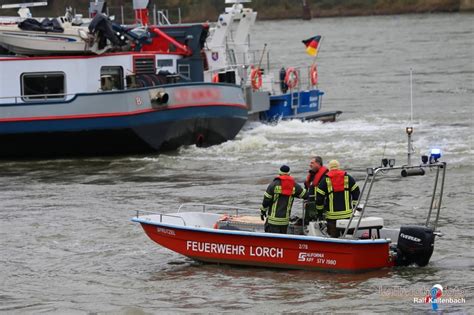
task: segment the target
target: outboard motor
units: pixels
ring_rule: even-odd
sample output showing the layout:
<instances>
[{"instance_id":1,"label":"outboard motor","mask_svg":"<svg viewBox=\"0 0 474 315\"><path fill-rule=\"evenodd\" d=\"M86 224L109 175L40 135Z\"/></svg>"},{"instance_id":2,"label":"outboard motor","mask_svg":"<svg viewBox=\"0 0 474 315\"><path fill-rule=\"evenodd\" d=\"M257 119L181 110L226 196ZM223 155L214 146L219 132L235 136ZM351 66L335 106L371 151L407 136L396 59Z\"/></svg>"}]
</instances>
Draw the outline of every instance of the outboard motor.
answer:
<instances>
[{"instance_id":1,"label":"outboard motor","mask_svg":"<svg viewBox=\"0 0 474 315\"><path fill-rule=\"evenodd\" d=\"M105 48L107 44L107 39L114 45L119 46L123 46L125 43L121 37L118 37L112 26L112 22L108 18L108 17L102 14L97 14L90 23L88 28L90 33L94 34L97 33L99 34L99 43L98 48L101 49Z\"/></svg>"},{"instance_id":2,"label":"outboard motor","mask_svg":"<svg viewBox=\"0 0 474 315\"><path fill-rule=\"evenodd\" d=\"M435 235L433 230L424 226L401 226L399 234L397 248L397 253L396 266L407 266L414 263L421 267L427 265L433 252Z\"/></svg>"}]
</instances>

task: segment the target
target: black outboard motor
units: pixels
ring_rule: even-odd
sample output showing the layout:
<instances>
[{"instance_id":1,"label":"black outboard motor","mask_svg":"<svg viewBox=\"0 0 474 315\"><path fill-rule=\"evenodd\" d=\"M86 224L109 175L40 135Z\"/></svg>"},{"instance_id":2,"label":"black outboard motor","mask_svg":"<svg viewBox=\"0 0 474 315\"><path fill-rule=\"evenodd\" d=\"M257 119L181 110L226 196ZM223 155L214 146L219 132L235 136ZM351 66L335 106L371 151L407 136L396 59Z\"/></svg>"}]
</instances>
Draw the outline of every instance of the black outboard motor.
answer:
<instances>
[{"instance_id":1,"label":"black outboard motor","mask_svg":"<svg viewBox=\"0 0 474 315\"><path fill-rule=\"evenodd\" d=\"M112 29L117 32L126 36L127 38L135 43L135 47L134 50L136 51L140 51L144 43L145 44L152 44L152 38L150 33L148 30L141 28L128 29L118 24L114 23L112 23Z\"/></svg>"},{"instance_id":2,"label":"black outboard motor","mask_svg":"<svg viewBox=\"0 0 474 315\"><path fill-rule=\"evenodd\" d=\"M114 31L112 27L112 22L108 18L108 17L102 14L97 14L90 23L88 28L90 32L94 34L97 32L99 33L99 43L98 48L101 49L105 48L107 44L108 39L113 45L118 46L123 46L124 42L117 35Z\"/></svg>"},{"instance_id":3,"label":"black outboard motor","mask_svg":"<svg viewBox=\"0 0 474 315\"><path fill-rule=\"evenodd\" d=\"M279 74L280 86L281 91L284 95L288 90L288 86L285 82L286 70L283 66L280 70Z\"/></svg>"},{"instance_id":4,"label":"black outboard motor","mask_svg":"<svg viewBox=\"0 0 474 315\"><path fill-rule=\"evenodd\" d=\"M414 263L421 267L427 265L433 252L434 246L435 235L433 230L424 226L401 226L400 233L398 238L396 266L407 266Z\"/></svg>"}]
</instances>

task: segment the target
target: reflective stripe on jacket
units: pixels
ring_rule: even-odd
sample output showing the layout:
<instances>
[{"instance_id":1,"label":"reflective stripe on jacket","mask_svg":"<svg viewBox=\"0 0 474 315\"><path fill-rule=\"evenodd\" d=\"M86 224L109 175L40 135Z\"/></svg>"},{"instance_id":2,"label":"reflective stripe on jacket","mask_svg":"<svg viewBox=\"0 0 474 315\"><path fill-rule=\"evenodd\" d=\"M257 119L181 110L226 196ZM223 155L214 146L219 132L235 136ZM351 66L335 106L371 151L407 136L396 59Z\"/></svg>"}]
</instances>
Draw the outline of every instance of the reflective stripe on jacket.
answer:
<instances>
[{"instance_id":1,"label":"reflective stripe on jacket","mask_svg":"<svg viewBox=\"0 0 474 315\"><path fill-rule=\"evenodd\" d=\"M324 181L321 182L316 191L316 207L318 211L324 210L324 206L326 202L326 219L330 219L334 220L341 219L346 219L351 216L353 207L357 202L360 192L358 186L353 178L344 171L337 170L333 170L328 172L327 176Z\"/></svg>"},{"instance_id":2,"label":"reflective stripe on jacket","mask_svg":"<svg viewBox=\"0 0 474 315\"><path fill-rule=\"evenodd\" d=\"M272 183L268 186L266 191L264 194L264 198L260 210L267 212L267 219L269 224L278 225L288 225L294 198L303 198L306 192L307 191L298 184L294 182L294 179L290 176L286 175L282 178L281 176L274 179ZM288 187L288 183L292 183L292 187Z\"/></svg>"}]
</instances>

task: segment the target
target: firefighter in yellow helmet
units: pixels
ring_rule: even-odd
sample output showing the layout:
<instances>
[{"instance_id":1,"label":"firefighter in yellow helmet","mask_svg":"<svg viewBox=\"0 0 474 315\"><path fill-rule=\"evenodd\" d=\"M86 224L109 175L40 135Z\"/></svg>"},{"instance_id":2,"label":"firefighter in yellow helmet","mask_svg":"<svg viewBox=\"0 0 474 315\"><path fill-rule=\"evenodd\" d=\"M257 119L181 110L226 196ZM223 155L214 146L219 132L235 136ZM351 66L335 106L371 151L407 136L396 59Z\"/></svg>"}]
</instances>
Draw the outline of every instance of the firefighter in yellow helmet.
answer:
<instances>
[{"instance_id":1,"label":"firefighter in yellow helmet","mask_svg":"<svg viewBox=\"0 0 474 315\"><path fill-rule=\"evenodd\" d=\"M266 190L262 204L260 208L261 212L261 219L263 220L267 217L265 224L265 232L286 234L289 223L289 219L291 214L292 205L295 197L300 199L306 196L306 190L299 185L290 174L290 168L284 164L280 169L279 174L269 185Z\"/></svg>"},{"instance_id":2,"label":"firefighter in yellow helmet","mask_svg":"<svg viewBox=\"0 0 474 315\"><path fill-rule=\"evenodd\" d=\"M341 169L338 160L331 160L328 165L329 171L326 175L325 180L321 181L316 191L316 208L318 212L326 211L327 231L331 237L338 237L339 235L336 228L336 221L339 219L347 219L351 217L353 208L356 205L359 198L360 192L359 188L354 178Z\"/></svg>"}]
</instances>

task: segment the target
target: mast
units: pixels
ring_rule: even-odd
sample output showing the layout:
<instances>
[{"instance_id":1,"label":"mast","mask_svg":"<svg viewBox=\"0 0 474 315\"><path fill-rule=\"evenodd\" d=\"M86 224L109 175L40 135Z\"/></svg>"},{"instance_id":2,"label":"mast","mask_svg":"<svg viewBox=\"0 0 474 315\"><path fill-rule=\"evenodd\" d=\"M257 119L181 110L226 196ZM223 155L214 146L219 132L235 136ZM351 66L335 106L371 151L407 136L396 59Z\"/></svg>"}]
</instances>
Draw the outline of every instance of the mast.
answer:
<instances>
[{"instance_id":1,"label":"mast","mask_svg":"<svg viewBox=\"0 0 474 315\"><path fill-rule=\"evenodd\" d=\"M412 70L410 67L410 102L411 106L410 117L410 126L406 127L406 131L408 139L407 158L407 165L409 166L413 165L411 163L411 156L413 152L413 149L411 136L414 130L412 126L413 126L413 91L412 74Z\"/></svg>"},{"instance_id":2,"label":"mast","mask_svg":"<svg viewBox=\"0 0 474 315\"><path fill-rule=\"evenodd\" d=\"M94 2L90 2L89 11L89 16L90 18L94 18L98 13L102 13L104 9L105 3L104 1L95 0Z\"/></svg>"},{"instance_id":3,"label":"mast","mask_svg":"<svg viewBox=\"0 0 474 315\"><path fill-rule=\"evenodd\" d=\"M148 0L133 0L133 8L135 12L135 23L143 25L149 25L149 15L147 7L149 2Z\"/></svg>"}]
</instances>

